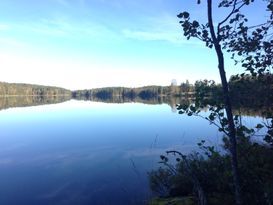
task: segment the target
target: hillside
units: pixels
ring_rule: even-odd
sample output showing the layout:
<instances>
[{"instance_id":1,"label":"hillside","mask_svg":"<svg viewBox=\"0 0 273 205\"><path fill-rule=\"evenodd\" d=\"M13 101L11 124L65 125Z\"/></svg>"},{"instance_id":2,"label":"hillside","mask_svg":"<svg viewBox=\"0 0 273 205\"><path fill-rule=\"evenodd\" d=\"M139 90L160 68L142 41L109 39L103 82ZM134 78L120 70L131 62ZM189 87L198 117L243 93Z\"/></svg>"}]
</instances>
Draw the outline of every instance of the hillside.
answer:
<instances>
[{"instance_id":1,"label":"hillside","mask_svg":"<svg viewBox=\"0 0 273 205\"><path fill-rule=\"evenodd\" d=\"M71 91L66 89L57 87L49 86L36 85L30 84L12 83L0 82L0 96L71 96Z\"/></svg>"}]
</instances>

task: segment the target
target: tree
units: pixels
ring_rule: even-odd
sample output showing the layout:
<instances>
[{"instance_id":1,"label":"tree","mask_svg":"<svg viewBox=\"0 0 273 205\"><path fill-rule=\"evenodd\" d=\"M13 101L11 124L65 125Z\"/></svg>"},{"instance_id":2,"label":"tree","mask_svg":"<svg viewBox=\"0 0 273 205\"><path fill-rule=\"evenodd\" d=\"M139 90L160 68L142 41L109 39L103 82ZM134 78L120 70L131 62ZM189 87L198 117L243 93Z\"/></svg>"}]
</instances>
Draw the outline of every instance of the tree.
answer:
<instances>
[{"instance_id":1,"label":"tree","mask_svg":"<svg viewBox=\"0 0 273 205\"><path fill-rule=\"evenodd\" d=\"M272 27L273 11L273 0L267 0L267 9L270 13L269 19L265 22L259 25L245 26L248 20L242 12L242 8L254 2L254 0L221 0L217 7L230 9L230 11L224 19L215 27L214 23L212 6L212 0L206 0L207 8L207 21L204 25L195 20L191 21L189 12L184 11L177 16L182 20L180 21L185 36L189 39L192 37L197 38L206 43L206 46L215 50L218 61L218 67L222 86L226 116L227 116L228 130L227 134L230 142L231 163L233 178L236 205L241 204L240 183L238 166L237 145L236 132L233 113L232 112L232 103L230 97L230 91L226 76L223 49L225 49L229 52L232 52L232 58L236 60L237 63L241 62L243 67L254 75L260 74L264 72L270 72L272 66L273 58L271 52L273 48L273 41L268 38L268 33ZM239 60L235 59L237 55L240 59ZM200 0L196 3L201 4Z\"/></svg>"},{"instance_id":2,"label":"tree","mask_svg":"<svg viewBox=\"0 0 273 205\"><path fill-rule=\"evenodd\" d=\"M204 140L198 143L199 151L185 155L175 150L166 151L166 155L161 155L160 168L155 171L149 172L150 182L151 189L162 196L167 196L172 202L174 198L188 199L191 198L193 202L184 204L194 204L227 205L234 204L233 193L230 187L231 176L230 173L230 155L227 153L220 152L213 146L209 146ZM255 130L248 129L248 134L243 131L248 128L242 126L238 131L238 155L240 163L240 170L244 172L241 179L243 190L242 192L244 204L250 205L263 204L273 204L273 186L272 182L273 178L273 149L269 146L257 143L252 140L252 136L256 131L260 129L261 125L255 128ZM224 149L228 148L229 141L224 137Z\"/></svg>"}]
</instances>

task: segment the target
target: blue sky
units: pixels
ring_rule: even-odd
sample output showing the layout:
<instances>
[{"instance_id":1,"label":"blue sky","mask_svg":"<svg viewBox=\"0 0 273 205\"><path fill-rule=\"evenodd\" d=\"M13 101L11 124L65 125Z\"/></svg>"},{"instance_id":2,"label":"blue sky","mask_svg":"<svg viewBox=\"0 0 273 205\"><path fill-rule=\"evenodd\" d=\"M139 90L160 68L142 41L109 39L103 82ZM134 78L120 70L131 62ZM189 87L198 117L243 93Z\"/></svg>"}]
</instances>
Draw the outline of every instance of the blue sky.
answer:
<instances>
[{"instance_id":1,"label":"blue sky","mask_svg":"<svg viewBox=\"0 0 273 205\"><path fill-rule=\"evenodd\" d=\"M204 5L197 6L196 1L190 0L78 0L0 0L0 55L1 67L0 81L32 83L59 86L71 89L78 89L111 86L126 86L133 87L147 85L169 85L174 78L179 83L187 79L191 82L200 79L213 79L219 82L216 58L213 50L205 48L203 44L197 40L188 41L184 38L176 14L188 9L196 19L205 19L205 12ZM241 69L235 68L231 60L227 60L227 76L244 71ZM260 9L256 7L255 13Z\"/></svg>"}]
</instances>

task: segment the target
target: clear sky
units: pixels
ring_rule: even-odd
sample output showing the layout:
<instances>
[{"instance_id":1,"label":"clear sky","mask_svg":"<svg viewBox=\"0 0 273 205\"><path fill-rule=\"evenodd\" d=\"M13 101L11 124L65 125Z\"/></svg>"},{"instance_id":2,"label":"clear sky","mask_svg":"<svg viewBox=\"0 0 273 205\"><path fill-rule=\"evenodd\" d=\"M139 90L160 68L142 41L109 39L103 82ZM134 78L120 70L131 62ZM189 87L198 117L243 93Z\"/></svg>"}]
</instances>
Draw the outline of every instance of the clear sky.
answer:
<instances>
[{"instance_id":1,"label":"clear sky","mask_svg":"<svg viewBox=\"0 0 273 205\"><path fill-rule=\"evenodd\" d=\"M187 41L184 37L176 15L185 10L189 10L194 18L201 19L205 17L204 5L197 6L195 0L0 0L0 81L11 82L20 82L59 86L71 89L78 89L111 86L126 86L133 87L147 85L169 85L172 79L176 79L179 84L187 79L192 83L196 80L208 78L219 81L216 58L214 51L207 48L197 40ZM244 70L233 67L233 63L230 59L227 63L227 75L235 74ZM255 7L255 13L260 9Z\"/></svg>"}]
</instances>

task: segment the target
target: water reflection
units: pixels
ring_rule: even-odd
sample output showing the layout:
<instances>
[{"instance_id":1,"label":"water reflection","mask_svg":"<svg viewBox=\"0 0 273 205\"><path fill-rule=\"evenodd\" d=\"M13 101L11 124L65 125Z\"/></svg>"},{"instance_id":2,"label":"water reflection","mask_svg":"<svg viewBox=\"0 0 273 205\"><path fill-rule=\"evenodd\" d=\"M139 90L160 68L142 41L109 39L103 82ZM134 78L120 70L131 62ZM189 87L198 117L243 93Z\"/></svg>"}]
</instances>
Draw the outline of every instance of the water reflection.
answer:
<instances>
[{"instance_id":1,"label":"water reflection","mask_svg":"<svg viewBox=\"0 0 273 205\"><path fill-rule=\"evenodd\" d=\"M65 95L63 96L24 96L4 97L0 97L0 110L16 107L23 107L43 105L50 104L55 104L64 102L72 99L76 100L97 102L117 104L130 103L139 103L151 105L155 105L166 104L170 106L172 112L177 112L176 107L177 104L181 104L187 106L198 103L200 105L200 99L199 99L191 98L184 98L172 96L126 96L112 96L114 95L106 96L71 96ZM264 117L268 115L268 113L273 114L273 104L268 104L256 103L255 104L255 100L246 100L242 101L235 101L233 105L234 110L234 114L248 116L260 116ZM206 105L213 105L217 103L212 99L203 99L201 103L204 107L202 111L207 112Z\"/></svg>"},{"instance_id":2,"label":"water reflection","mask_svg":"<svg viewBox=\"0 0 273 205\"><path fill-rule=\"evenodd\" d=\"M122 103L140 103L153 105L164 104L168 104L171 108L173 112L176 112L176 105L181 103L186 104L190 104L194 102L193 99L190 99L166 96L158 97L136 97L132 98L119 96L99 97L76 97L72 98L71 96L17 96L13 97L0 97L0 110L16 107L22 107L42 105L51 104L61 103L72 99L88 101L97 102L121 104Z\"/></svg>"},{"instance_id":3,"label":"water reflection","mask_svg":"<svg viewBox=\"0 0 273 205\"><path fill-rule=\"evenodd\" d=\"M158 156L167 149L182 149L186 151L191 151L199 139L200 132L192 127L197 122L192 118L185 121L183 116L171 113L169 106L163 104L159 105L148 105L137 103L114 104L71 100L64 103L38 107L29 107L22 109L1 110L0 115L0 128L1 132L0 143L0 204L18 205L39 204L80 204L84 205L90 204L95 205L112 204L119 205L128 204L142 205L150 195L146 173L157 166ZM215 129L208 128L206 122L200 120L199 127L207 130L208 135L217 136Z\"/></svg>"},{"instance_id":4,"label":"water reflection","mask_svg":"<svg viewBox=\"0 0 273 205\"><path fill-rule=\"evenodd\" d=\"M112 96L86 96L74 97L74 99L79 100L108 103L140 103L153 105L166 104L170 106L175 113L176 111L176 105L179 104L185 104L189 105L195 102L193 98L185 98L169 96L136 96L132 97L120 96L121 95L116 96L110 95Z\"/></svg>"},{"instance_id":5,"label":"water reflection","mask_svg":"<svg viewBox=\"0 0 273 205\"><path fill-rule=\"evenodd\" d=\"M170 112L169 104L174 107L176 103L191 103L191 101L181 101L181 99L152 99L146 100L141 99L140 103L123 103L131 101L116 99L109 103L73 100L53 105L28 107L20 109L1 110L0 115L0 128L1 132L0 141L0 204L17 205L42 204L61 205L87 204L98 205L110 204L121 205L144 205L146 200L150 195L147 179L147 172L158 166L159 157L164 151L176 149L187 153L197 148L196 144L203 138L216 146L220 144L222 135L218 133L217 129L204 120L177 114ZM10 102L10 107L35 105L60 102L65 100L28 98L2 101L5 109Z\"/></svg>"},{"instance_id":6,"label":"water reflection","mask_svg":"<svg viewBox=\"0 0 273 205\"><path fill-rule=\"evenodd\" d=\"M71 97L66 95L60 96L44 96L41 95L37 96L16 96L0 97L0 110L16 107L22 107L35 106L39 105L52 104L61 103L67 101L71 99Z\"/></svg>"}]
</instances>

